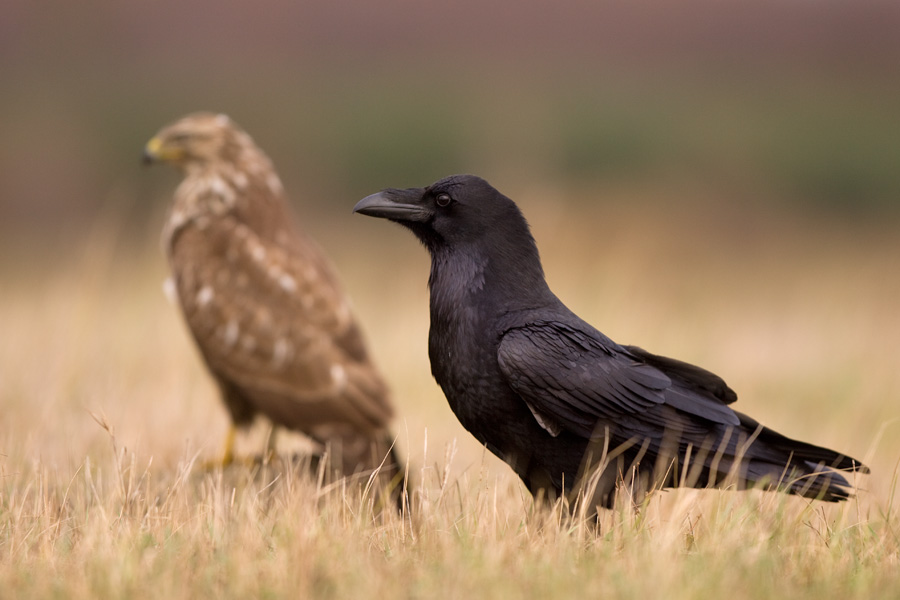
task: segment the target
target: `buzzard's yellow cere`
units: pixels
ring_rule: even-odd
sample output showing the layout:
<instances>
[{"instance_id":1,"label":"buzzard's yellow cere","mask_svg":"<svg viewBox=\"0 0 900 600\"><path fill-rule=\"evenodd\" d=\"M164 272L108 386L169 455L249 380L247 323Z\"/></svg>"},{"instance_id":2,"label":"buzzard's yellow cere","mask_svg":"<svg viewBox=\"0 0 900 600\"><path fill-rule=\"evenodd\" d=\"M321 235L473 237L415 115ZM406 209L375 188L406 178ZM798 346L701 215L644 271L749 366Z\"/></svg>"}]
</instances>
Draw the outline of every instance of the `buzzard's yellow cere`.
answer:
<instances>
[{"instance_id":1,"label":"buzzard's yellow cere","mask_svg":"<svg viewBox=\"0 0 900 600\"><path fill-rule=\"evenodd\" d=\"M330 449L336 465L346 474L376 468L388 456L384 466L390 473L399 473L388 430L392 409L387 388L368 355L361 333L333 270L320 249L294 226L282 185L269 159L250 137L226 116L197 112L162 129L145 147L145 160L170 163L186 176L177 189L163 234L163 243L171 269L171 286L207 366L217 382L234 423L225 446L224 464L232 461L235 429L249 424L258 413L269 418L274 424L300 431Z\"/></svg>"}]
</instances>

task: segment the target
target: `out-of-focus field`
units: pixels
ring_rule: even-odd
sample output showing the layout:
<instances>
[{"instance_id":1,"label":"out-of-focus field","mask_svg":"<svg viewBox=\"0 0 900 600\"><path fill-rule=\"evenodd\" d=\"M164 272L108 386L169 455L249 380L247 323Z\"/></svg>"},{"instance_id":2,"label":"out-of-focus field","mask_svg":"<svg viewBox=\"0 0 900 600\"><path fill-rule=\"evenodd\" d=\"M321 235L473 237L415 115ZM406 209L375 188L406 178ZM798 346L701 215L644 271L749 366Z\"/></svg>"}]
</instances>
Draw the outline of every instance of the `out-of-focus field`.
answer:
<instances>
[{"instance_id":1,"label":"out-of-focus field","mask_svg":"<svg viewBox=\"0 0 900 600\"><path fill-rule=\"evenodd\" d=\"M373 2L219 2L85 3L6 0L0 22L0 490L0 598L571 598L900 598L900 522L896 497L900 453L900 78L900 5L894 0L855 2L568 2L459 0L451 3ZM348 214L356 200L383 187L419 186L455 172L476 172L519 202L533 226L551 286L569 306L612 338L702 365L723 376L739 394L738 408L785 434L848 452L872 467L854 500L828 506L770 493L678 490L655 495L638 513L626 508L602 514L596 531L563 518L559 510L537 511L516 477L461 429L431 377L426 352L428 258L409 233L387 223ZM200 468L220 453L228 420L177 313L160 292L166 269L157 240L177 174L139 169L140 146L163 124L196 109L228 112L271 155L305 225L334 259L395 395L397 443L409 460L413 491L408 514L375 516L354 488L321 486L301 472L239 465L223 473ZM260 426L237 449L258 455L267 432Z\"/></svg>"},{"instance_id":2,"label":"out-of-focus field","mask_svg":"<svg viewBox=\"0 0 900 600\"><path fill-rule=\"evenodd\" d=\"M739 394L737 407L785 434L848 452L872 466L855 499L838 506L755 492L675 491L658 494L637 514L628 508L602 514L597 532L563 519L558 511L534 511L530 497L506 467L483 451L457 423L431 376L426 354L428 257L409 234L396 226L347 214L300 207L301 221L333 257L366 328L370 344L395 393L399 416L394 427L415 483L408 515L376 517L352 488L324 490L299 471L239 466L222 472L202 470L198 463L218 456L228 419L176 312L160 291L166 267L156 239L163 217L155 212L141 228L125 227L115 210L98 218L83 243L35 258L32 247L8 243L0 260L0 597L131 598L259 597L473 597L772 598L896 598L900 593L900 521L895 497L900 449L900 238L896 219L882 222L848 221L751 202L720 202L716 191L606 186L576 191L521 186L503 189L519 202L533 226L551 286L570 307L615 339L703 365L724 377ZM240 445L244 453L260 452L261 431Z\"/></svg>"}]
</instances>

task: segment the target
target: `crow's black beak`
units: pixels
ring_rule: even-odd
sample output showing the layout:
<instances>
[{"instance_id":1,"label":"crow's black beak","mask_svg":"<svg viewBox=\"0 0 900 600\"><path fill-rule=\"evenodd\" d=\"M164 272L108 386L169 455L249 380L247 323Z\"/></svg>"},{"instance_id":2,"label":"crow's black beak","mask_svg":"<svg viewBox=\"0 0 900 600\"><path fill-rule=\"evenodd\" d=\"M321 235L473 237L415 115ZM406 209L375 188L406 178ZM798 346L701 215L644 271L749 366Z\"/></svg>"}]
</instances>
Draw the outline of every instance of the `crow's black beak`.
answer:
<instances>
[{"instance_id":1,"label":"crow's black beak","mask_svg":"<svg viewBox=\"0 0 900 600\"><path fill-rule=\"evenodd\" d=\"M352 212L364 215L398 221L427 222L433 215L433 211L423 203L424 189L420 188L412 188L404 190L389 189L366 197L357 203Z\"/></svg>"}]
</instances>

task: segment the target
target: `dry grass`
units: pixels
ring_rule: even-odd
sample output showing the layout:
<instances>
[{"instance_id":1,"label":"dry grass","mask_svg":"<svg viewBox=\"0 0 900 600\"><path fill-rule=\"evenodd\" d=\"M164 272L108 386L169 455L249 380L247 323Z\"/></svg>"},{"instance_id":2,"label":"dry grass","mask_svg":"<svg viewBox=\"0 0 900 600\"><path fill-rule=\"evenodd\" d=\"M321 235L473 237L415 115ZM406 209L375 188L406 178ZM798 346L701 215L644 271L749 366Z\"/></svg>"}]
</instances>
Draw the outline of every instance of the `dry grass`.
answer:
<instances>
[{"instance_id":1,"label":"dry grass","mask_svg":"<svg viewBox=\"0 0 900 600\"><path fill-rule=\"evenodd\" d=\"M152 240L131 252L110 223L99 223L85 245L25 271L15 248L4 254L0 313L0 597L120 598L269 597L455 597L773 598L895 598L900 596L900 524L896 504L900 400L899 242L886 225L862 227L751 210L724 213L707 203L658 206L653 210L609 190L611 205L565 210L566 199L550 193L518 194L534 227L552 286L573 308L616 339L703 364L726 377L742 396L738 407L790 435L849 451L874 468L856 499L841 505L824 505L774 494L679 490L655 495L639 510L605 512L596 530L568 521L558 509L537 511L516 478L460 429L430 377L425 351L427 327L426 257L407 233L359 218L321 216L315 233L337 261L401 410L397 438L418 484L407 515L376 515L355 486L324 486L301 470L258 465L208 473L196 465L218 453L227 420L173 309L159 292L164 266ZM249 453L261 442L256 435L242 446Z\"/></svg>"}]
</instances>

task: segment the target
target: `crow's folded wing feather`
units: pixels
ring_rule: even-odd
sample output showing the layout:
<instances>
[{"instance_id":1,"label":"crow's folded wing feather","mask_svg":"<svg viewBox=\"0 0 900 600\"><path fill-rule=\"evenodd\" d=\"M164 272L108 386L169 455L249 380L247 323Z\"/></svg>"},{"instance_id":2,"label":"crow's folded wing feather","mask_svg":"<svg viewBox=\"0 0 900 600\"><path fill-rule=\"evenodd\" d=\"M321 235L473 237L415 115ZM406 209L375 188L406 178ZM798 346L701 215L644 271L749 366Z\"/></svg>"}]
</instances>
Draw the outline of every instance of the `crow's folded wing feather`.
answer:
<instances>
[{"instance_id":1,"label":"crow's folded wing feather","mask_svg":"<svg viewBox=\"0 0 900 600\"><path fill-rule=\"evenodd\" d=\"M739 422L735 413L718 398L690 380L691 371L685 368L668 371L664 360L653 364L641 356L611 342L601 334L553 321L539 321L510 329L503 334L498 349L498 361L502 372L509 384L524 400L540 424L554 436L564 429L585 437L591 437L599 420L615 420L617 416L646 414L650 420L656 421L659 416L658 405L667 404L683 412L712 422L733 425Z\"/></svg>"}]
</instances>

